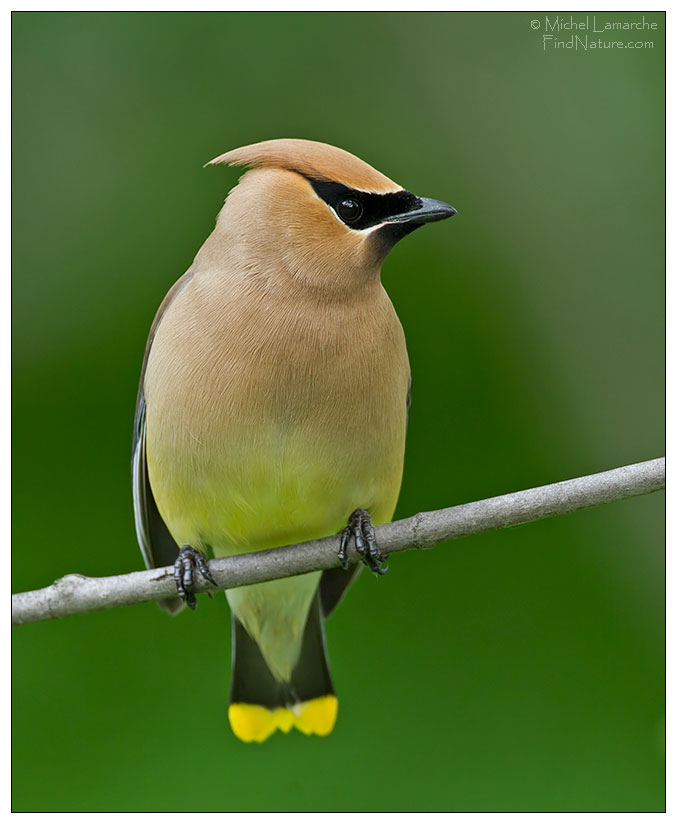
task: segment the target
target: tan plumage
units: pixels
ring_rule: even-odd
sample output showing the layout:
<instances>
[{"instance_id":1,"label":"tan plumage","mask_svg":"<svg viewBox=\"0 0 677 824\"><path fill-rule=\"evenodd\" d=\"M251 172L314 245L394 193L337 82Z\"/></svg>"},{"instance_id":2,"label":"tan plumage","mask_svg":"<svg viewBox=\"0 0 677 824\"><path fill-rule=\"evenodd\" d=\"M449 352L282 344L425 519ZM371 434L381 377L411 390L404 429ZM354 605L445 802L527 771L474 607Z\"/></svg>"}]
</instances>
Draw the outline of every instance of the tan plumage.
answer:
<instances>
[{"instance_id":1,"label":"tan plumage","mask_svg":"<svg viewBox=\"0 0 677 824\"><path fill-rule=\"evenodd\" d=\"M279 139L228 152L211 162L253 165L228 196L215 227L190 268L164 301L151 331L140 391L140 403L145 407L146 499L152 498L174 542L221 556L293 543L334 533L344 527L354 509L367 509L375 524L391 519L401 484L410 375L404 335L396 313L380 281L380 268L388 248L377 228L357 230L346 225L318 194L309 178L334 182L362 192L397 193L403 189L348 152L309 141ZM318 573L227 592L231 608L259 649L276 682L292 686L307 619L320 577ZM152 534L142 515L148 500L136 505L139 536L148 563L153 563ZM265 737L261 731L243 732L230 717L239 737Z\"/></svg>"},{"instance_id":2,"label":"tan plumage","mask_svg":"<svg viewBox=\"0 0 677 824\"><path fill-rule=\"evenodd\" d=\"M299 139L279 139L256 143L229 151L211 160L207 165L226 164L232 166L243 166L285 169L312 178L340 182L351 188L377 193L397 192L402 188L374 168L349 152L321 142Z\"/></svg>"}]
</instances>

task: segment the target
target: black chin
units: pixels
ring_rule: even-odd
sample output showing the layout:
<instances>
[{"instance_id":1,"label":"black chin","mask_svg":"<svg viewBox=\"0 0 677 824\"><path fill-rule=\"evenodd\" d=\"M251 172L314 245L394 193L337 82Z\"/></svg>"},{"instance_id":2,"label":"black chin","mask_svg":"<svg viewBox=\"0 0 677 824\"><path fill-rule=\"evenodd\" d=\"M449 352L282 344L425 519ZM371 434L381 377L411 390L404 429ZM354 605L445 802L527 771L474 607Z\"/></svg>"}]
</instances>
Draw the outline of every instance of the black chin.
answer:
<instances>
[{"instance_id":1,"label":"black chin","mask_svg":"<svg viewBox=\"0 0 677 824\"><path fill-rule=\"evenodd\" d=\"M411 222L409 223L387 223L377 230L373 232L372 237L385 256L398 241L423 225L422 223Z\"/></svg>"}]
</instances>

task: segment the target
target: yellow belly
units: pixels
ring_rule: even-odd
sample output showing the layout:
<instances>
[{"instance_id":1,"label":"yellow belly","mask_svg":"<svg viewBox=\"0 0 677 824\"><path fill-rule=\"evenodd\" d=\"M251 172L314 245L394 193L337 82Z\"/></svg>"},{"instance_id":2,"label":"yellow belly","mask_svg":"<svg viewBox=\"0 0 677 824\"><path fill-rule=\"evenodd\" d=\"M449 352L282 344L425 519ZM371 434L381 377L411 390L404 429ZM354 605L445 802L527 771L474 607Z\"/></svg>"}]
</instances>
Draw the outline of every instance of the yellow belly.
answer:
<instances>
[{"instance_id":1,"label":"yellow belly","mask_svg":"<svg viewBox=\"0 0 677 824\"><path fill-rule=\"evenodd\" d=\"M392 518L401 481L404 446L404 437L387 444L381 439L349 446L332 439L322 442L308 427L286 432L259 424L257 433L238 432L239 427L233 426L233 437L209 438L205 433L200 443L156 438L152 411L149 415L147 439L150 483L160 512L177 543L194 546L221 556L295 543L335 533L345 525L350 514L357 508L367 509L377 524Z\"/></svg>"},{"instance_id":2,"label":"yellow belly","mask_svg":"<svg viewBox=\"0 0 677 824\"><path fill-rule=\"evenodd\" d=\"M155 438L152 413L148 423L148 461L151 486L160 512L178 545L189 544L217 557L281 546L334 534L344 527L355 508L367 508L376 524L391 520L401 483L404 437L387 445L380 440L349 449L331 437L322 442L303 427L284 436L260 425L258 433L213 441L203 433L202 441L184 440L187 452L173 439ZM256 641L272 673L280 681L289 682L300 653L306 619L321 573L312 574L229 590L226 594L233 612Z\"/></svg>"}]
</instances>

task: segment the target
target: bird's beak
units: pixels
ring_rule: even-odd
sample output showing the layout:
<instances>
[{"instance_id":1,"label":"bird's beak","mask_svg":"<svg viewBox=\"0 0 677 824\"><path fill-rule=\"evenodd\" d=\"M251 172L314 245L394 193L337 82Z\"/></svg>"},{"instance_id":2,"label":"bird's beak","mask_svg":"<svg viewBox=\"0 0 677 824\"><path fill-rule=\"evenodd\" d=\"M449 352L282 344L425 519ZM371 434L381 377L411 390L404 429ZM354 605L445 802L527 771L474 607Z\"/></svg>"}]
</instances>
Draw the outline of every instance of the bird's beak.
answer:
<instances>
[{"instance_id":1,"label":"bird's beak","mask_svg":"<svg viewBox=\"0 0 677 824\"><path fill-rule=\"evenodd\" d=\"M417 197L415 205L410 209L405 212L388 217L385 223L407 224L420 225L425 223L439 221L453 216L458 213L455 208L443 202L433 199Z\"/></svg>"}]
</instances>

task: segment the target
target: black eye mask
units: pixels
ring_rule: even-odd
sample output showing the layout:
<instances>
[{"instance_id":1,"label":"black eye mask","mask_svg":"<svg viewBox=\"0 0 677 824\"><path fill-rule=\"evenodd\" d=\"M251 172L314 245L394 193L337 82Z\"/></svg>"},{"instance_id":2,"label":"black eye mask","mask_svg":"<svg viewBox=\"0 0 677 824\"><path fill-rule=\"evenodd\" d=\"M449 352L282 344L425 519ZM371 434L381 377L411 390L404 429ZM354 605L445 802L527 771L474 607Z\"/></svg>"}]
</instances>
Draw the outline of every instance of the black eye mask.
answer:
<instances>
[{"instance_id":1,"label":"black eye mask","mask_svg":"<svg viewBox=\"0 0 677 824\"><path fill-rule=\"evenodd\" d=\"M406 190L391 193L381 194L369 193L353 189L338 183L307 178L318 196L325 201L348 227L358 230L366 229L384 222L390 217L408 212L421 206L422 200Z\"/></svg>"}]
</instances>

